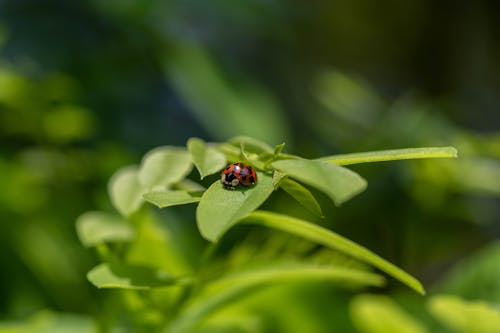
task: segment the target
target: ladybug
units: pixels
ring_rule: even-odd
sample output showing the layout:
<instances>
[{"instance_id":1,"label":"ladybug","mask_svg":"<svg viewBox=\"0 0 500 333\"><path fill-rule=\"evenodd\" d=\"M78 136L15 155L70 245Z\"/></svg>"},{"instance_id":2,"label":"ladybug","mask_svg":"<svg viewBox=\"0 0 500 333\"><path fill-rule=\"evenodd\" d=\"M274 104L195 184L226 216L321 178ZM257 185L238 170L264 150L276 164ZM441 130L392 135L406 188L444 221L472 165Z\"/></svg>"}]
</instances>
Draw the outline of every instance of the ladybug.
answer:
<instances>
[{"instance_id":1,"label":"ladybug","mask_svg":"<svg viewBox=\"0 0 500 333\"><path fill-rule=\"evenodd\" d=\"M224 188L232 190L236 189L240 185L247 186L251 186L257 182L257 175L253 167L244 164L240 162L238 163L234 163L229 165L222 171L221 176L221 181Z\"/></svg>"}]
</instances>

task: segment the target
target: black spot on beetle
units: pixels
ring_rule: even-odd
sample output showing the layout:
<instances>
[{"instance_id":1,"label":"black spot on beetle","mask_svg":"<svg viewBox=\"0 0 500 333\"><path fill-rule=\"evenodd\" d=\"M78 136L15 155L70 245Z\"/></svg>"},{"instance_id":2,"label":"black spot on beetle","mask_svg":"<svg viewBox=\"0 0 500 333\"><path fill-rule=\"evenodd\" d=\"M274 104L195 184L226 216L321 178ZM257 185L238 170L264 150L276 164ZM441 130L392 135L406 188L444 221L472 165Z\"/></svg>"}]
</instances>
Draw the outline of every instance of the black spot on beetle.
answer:
<instances>
[{"instance_id":1,"label":"black spot on beetle","mask_svg":"<svg viewBox=\"0 0 500 333\"><path fill-rule=\"evenodd\" d=\"M225 175L225 180L226 182L230 182L236 178L236 176L232 173Z\"/></svg>"},{"instance_id":2,"label":"black spot on beetle","mask_svg":"<svg viewBox=\"0 0 500 333\"><path fill-rule=\"evenodd\" d=\"M252 174L249 178L250 182L255 183L255 179L253 175Z\"/></svg>"}]
</instances>

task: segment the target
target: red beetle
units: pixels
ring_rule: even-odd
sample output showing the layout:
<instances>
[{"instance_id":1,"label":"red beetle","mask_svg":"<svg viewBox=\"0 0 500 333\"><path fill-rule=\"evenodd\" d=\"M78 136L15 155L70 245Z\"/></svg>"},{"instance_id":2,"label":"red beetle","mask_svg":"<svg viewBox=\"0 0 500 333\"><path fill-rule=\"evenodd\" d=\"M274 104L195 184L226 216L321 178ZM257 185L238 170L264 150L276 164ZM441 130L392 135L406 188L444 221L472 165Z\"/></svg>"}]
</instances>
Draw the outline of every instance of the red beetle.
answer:
<instances>
[{"instance_id":1,"label":"red beetle","mask_svg":"<svg viewBox=\"0 0 500 333\"><path fill-rule=\"evenodd\" d=\"M236 189L240 185L246 186L250 186L257 183L257 176L256 172L253 167L244 164L240 162L238 163L234 163L229 165L222 171L221 176L221 181L224 188L232 190Z\"/></svg>"}]
</instances>

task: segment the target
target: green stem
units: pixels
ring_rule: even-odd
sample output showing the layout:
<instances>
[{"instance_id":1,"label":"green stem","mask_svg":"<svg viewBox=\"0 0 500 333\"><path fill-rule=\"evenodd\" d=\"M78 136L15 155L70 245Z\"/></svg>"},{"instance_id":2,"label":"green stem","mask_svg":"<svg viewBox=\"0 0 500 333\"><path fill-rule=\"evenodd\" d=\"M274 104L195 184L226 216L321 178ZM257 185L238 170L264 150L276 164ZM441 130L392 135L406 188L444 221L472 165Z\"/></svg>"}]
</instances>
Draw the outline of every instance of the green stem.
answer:
<instances>
[{"instance_id":1,"label":"green stem","mask_svg":"<svg viewBox=\"0 0 500 333\"><path fill-rule=\"evenodd\" d=\"M321 158L320 159L340 166L354 164L387 161L412 159L435 158L457 158L457 150L453 147L426 147L424 148L411 148L403 149L385 150L368 152L334 155Z\"/></svg>"}]
</instances>

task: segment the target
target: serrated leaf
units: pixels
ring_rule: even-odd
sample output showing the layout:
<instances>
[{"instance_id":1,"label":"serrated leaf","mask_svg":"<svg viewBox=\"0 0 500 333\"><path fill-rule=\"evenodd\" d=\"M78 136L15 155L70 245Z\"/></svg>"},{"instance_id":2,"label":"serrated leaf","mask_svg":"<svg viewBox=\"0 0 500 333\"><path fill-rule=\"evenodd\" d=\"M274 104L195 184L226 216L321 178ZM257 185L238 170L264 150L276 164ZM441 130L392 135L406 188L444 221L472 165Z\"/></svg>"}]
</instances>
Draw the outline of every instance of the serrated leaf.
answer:
<instances>
[{"instance_id":1,"label":"serrated leaf","mask_svg":"<svg viewBox=\"0 0 500 333\"><path fill-rule=\"evenodd\" d=\"M90 247L109 242L124 242L133 240L135 235L134 228L125 221L117 216L102 212L93 211L84 213L77 219L76 224L77 233L80 240L85 247Z\"/></svg>"},{"instance_id":2,"label":"serrated leaf","mask_svg":"<svg viewBox=\"0 0 500 333\"><path fill-rule=\"evenodd\" d=\"M457 150L453 147L424 147L422 148L412 148L388 150L384 150L368 152L345 154L334 155L320 158L320 160L326 161L338 165L348 165L352 164L376 162L387 161L412 159L435 158L457 158Z\"/></svg>"},{"instance_id":3,"label":"serrated leaf","mask_svg":"<svg viewBox=\"0 0 500 333\"><path fill-rule=\"evenodd\" d=\"M114 263L103 263L90 270L87 275L88 280L94 285L99 288L141 289L149 289L153 287L160 287L174 284L177 280L173 277L164 271L144 266L130 265Z\"/></svg>"},{"instance_id":4,"label":"serrated leaf","mask_svg":"<svg viewBox=\"0 0 500 333\"><path fill-rule=\"evenodd\" d=\"M225 232L239 220L258 208L269 196L274 190L271 177L265 174L258 172L258 183L250 187L245 187L241 186L235 190L226 190L219 181L214 182L204 193L198 206L196 214L198 227L202 236L208 240L214 242L218 240Z\"/></svg>"},{"instance_id":5,"label":"serrated leaf","mask_svg":"<svg viewBox=\"0 0 500 333\"><path fill-rule=\"evenodd\" d=\"M226 160L225 155L220 152L214 148L206 145L205 142L200 139L196 138L192 138L188 140L187 145L188 150L190 153L194 164L200 174L201 179L208 175L215 173L223 168L226 164Z\"/></svg>"},{"instance_id":6,"label":"serrated leaf","mask_svg":"<svg viewBox=\"0 0 500 333\"><path fill-rule=\"evenodd\" d=\"M287 178L279 182L279 187L282 189L308 210L318 216L323 216L321 208L319 204L311 192L306 188L299 183L289 178Z\"/></svg>"},{"instance_id":7,"label":"serrated leaf","mask_svg":"<svg viewBox=\"0 0 500 333\"><path fill-rule=\"evenodd\" d=\"M377 268L405 284L419 293L424 294L425 292L420 282L406 272L367 249L360 245L334 232L303 220L280 214L263 211L255 211L241 222L261 225L280 230L309 240L348 255L361 261L369 264Z\"/></svg>"},{"instance_id":8,"label":"serrated leaf","mask_svg":"<svg viewBox=\"0 0 500 333\"><path fill-rule=\"evenodd\" d=\"M180 181L191 171L192 167L191 155L185 149L167 146L154 149L145 155L141 164L138 176L139 178L139 182L145 187L150 189L157 186L167 186Z\"/></svg>"},{"instance_id":9,"label":"serrated leaf","mask_svg":"<svg viewBox=\"0 0 500 333\"><path fill-rule=\"evenodd\" d=\"M366 188L366 181L357 174L345 168L337 166L327 162L318 160L296 159L289 159L273 162L271 166L293 178L316 188L322 191L330 197L336 205L343 203L362 191Z\"/></svg>"},{"instance_id":10,"label":"serrated leaf","mask_svg":"<svg viewBox=\"0 0 500 333\"><path fill-rule=\"evenodd\" d=\"M354 325L360 333L398 333L402 332L409 333L424 333L428 332L426 328L389 298L385 296L365 295L354 297L350 304L350 316Z\"/></svg>"},{"instance_id":11,"label":"serrated leaf","mask_svg":"<svg viewBox=\"0 0 500 333\"><path fill-rule=\"evenodd\" d=\"M428 308L431 314L443 324L457 332L470 333L470 332L479 333L495 333L500 332L500 315L499 311L486 303L482 301L466 301L454 295L438 295L432 297L428 304Z\"/></svg>"},{"instance_id":12,"label":"serrated leaf","mask_svg":"<svg viewBox=\"0 0 500 333\"><path fill-rule=\"evenodd\" d=\"M161 192L159 191L155 191L144 194L144 199L149 202L159 207L159 208L163 208L177 205L181 205L198 202L201 200L202 192L173 191L165 191Z\"/></svg>"},{"instance_id":13,"label":"serrated leaf","mask_svg":"<svg viewBox=\"0 0 500 333\"><path fill-rule=\"evenodd\" d=\"M308 264L298 264L294 265L284 265L280 267L262 268L248 270L222 278L207 286L198 297L167 330L170 333L174 333L193 332L202 321L206 317L215 311L229 304L233 304L239 299L265 286L287 282L297 282L326 281L353 284L364 286L382 286L385 282L384 278L380 275L360 270L332 267L313 266Z\"/></svg>"},{"instance_id":14,"label":"serrated leaf","mask_svg":"<svg viewBox=\"0 0 500 333\"><path fill-rule=\"evenodd\" d=\"M124 216L128 216L139 209L143 202L142 195L144 190L138 180L138 170L136 166L129 166L120 169L112 176L108 184L108 190L113 206Z\"/></svg>"}]
</instances>

